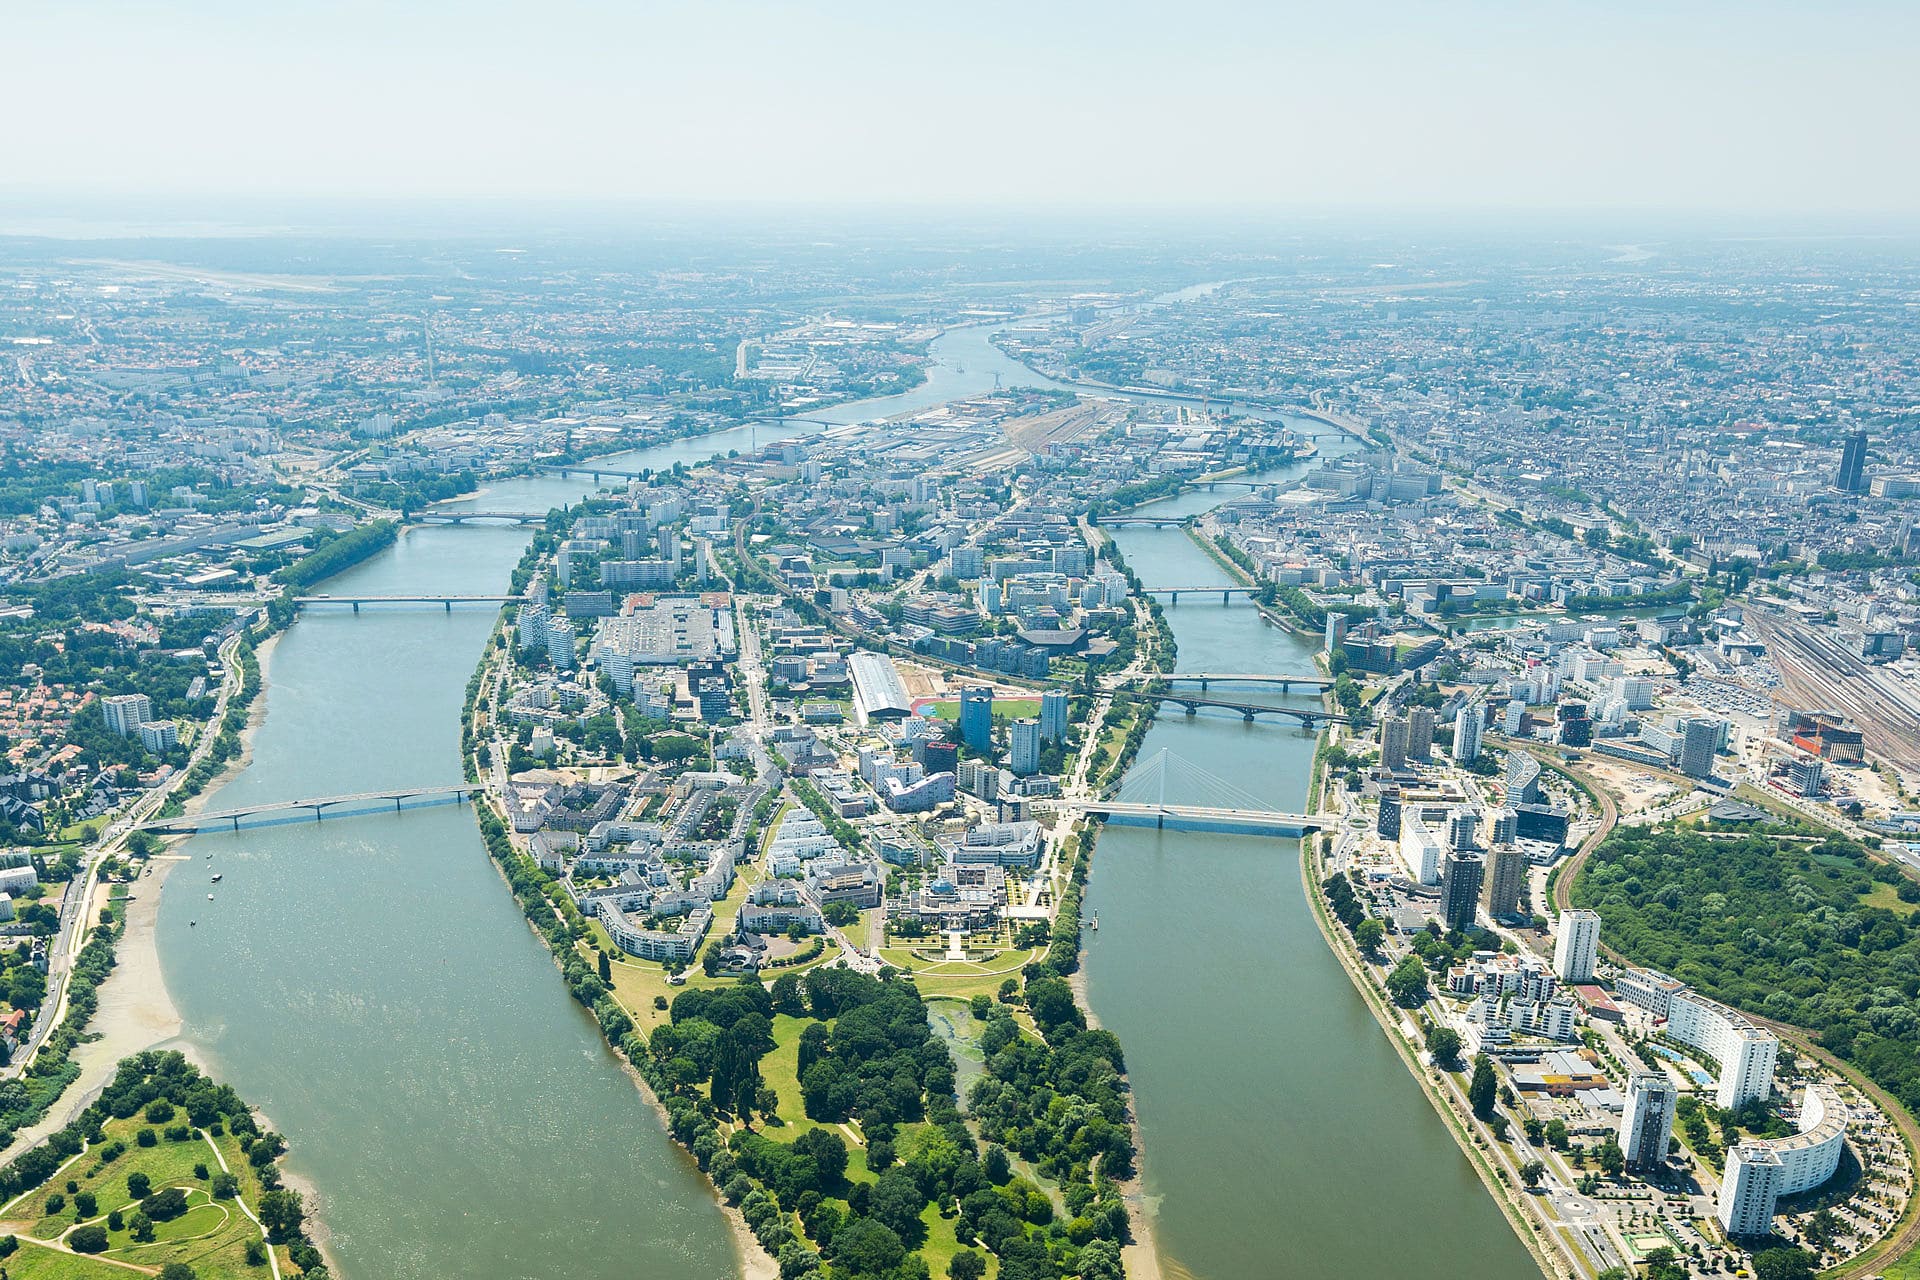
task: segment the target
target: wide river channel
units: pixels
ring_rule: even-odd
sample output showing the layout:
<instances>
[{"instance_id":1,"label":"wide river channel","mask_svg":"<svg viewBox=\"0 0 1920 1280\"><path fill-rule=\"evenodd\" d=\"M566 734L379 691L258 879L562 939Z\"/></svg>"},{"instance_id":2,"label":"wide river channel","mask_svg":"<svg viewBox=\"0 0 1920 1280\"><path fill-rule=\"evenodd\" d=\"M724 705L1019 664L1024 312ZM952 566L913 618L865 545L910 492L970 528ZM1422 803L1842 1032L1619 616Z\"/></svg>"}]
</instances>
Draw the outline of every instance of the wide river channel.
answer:
<instances>
[{"instance_id":1,"label":"wide river channel","mask_svg":"<svg viewBox=\"0 0 1920 1280\"><path fill-rule=\"evenodd\" d=\"M451 807L193 837L164 897L158 932L163 968L189 1042L292 1141L291 1169L318 1187L334 1255L349 1280L721 1280L738 1270L728 1230L708 1191L577 1005L485 855L471 812ZM1167 1269L1215 1280L1276 1276L1395 1280L1409 1273L1522 1280L1538 1274L1318 935L1303 895L1297 841L1112 827L1101 839L1089 902L1101 926L1088 934L1089 995L1098 1017L1123 1038L1145 1141L1144 1172ZM460 700L495 617L486 607L308 610L274 645L251 762L209 807L457 781ZM326 584L331 594L500 591L528 536L510 526L413 527L393 548ZM1165 748L1198 769L1297 810L1303 802L1313 739L1296 729L1173 712L1151 730L1142 760ZM1311 671L1310 649L1245 607L1184 598L1170 613L1186 669ZM900 413L1003 385L1046 382L998 353L979 326L940 339L927 383L906 394L816 415L841 423ZM1149 585L1221 582L1225 575L1178 530L1122 532L1125 555ZM768 423L628 454L609 465L659 468L818 429ZM582 495L577 481L532 478L498 484L473 500L488 510L544 510ZM1195 511L1236 495L1228 489L1178 498L1157 510Z\"/></svg>"}]
</instances>

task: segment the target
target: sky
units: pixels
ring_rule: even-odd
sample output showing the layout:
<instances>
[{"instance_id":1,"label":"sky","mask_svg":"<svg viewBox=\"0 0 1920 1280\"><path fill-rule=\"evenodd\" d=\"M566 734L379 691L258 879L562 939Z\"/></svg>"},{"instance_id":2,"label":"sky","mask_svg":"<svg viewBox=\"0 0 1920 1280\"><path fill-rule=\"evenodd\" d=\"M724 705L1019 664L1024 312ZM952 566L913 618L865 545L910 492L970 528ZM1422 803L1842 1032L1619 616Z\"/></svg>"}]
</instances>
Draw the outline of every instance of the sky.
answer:
<instances>
[{"instance_id":1,"label":"sky","mask_svg":"<svg viewBox=\"0 0 1920 1280\"><path fill-rule=\"evenodd\" d=\"M1829 0L1388 0L1300 5L1283 0L1072 0L546 1L341 0L68 0L8 6L0 52L0 198L245 197L680 202L756 205L1740 211L1920 215L1920 91L1920 5Z\"/></svg>"}]
</instances>

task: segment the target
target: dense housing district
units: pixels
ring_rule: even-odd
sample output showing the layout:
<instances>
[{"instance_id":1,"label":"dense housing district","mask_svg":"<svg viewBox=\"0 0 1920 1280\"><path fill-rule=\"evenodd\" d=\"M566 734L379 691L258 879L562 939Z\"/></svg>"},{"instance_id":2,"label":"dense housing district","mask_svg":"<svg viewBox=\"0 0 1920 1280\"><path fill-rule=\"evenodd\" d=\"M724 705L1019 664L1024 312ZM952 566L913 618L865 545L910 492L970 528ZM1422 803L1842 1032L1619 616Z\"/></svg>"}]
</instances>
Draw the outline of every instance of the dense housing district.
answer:
<instances>
[{"instance_id":1,"label":"dense housing district","mask_svg":"<svg viewBox=\"0 0 1920 1280\"><path fill-rule=\"evenodd\" d=\"M1195 292L991 284L991 306L912 255L886 267L889 303L847 303L874 282L821 268L709 274L461 252L459 280L394 273L301 292L225 271L27 258L0 299L10 370L0 397L0 1126L25 1132L65 1090L128 889L240 751L262 643L304 609L381 607L325 581L427 525L510 520L532 539L513 580L428 607L504 606L470 693L463 744L489 850L606 1037L646 1079L673 1130L783 1275L1108 1278L1152 1264L1123 1052L1076 996L1082 891L1104 823L1248 832L1301 843L1326 936L1546 1271L1581 1276L1911 1274L1920 1041L1920 550L1910 278L1825 261L1799 286L1707 249L1674 269L1492 263L1462 249L1398 267L1352 247ZM1267 720L1319 735L1304 813L1265 795L1202 794L1166 755L1136 758L1157 716ZM1181 671L1167 617L1184 595L1257 611L1315 655L1287 671ZM1010 377L852 425L833 406L919 386L941 341L982 324ZM1220 571L1205 583L1141 581L1117 540L1145 526L1190 543ZM738 427L748 441L706 462L630 471L606 456ZM591 495L554 511L497 509L495 487L552 475L592 482ZM56 1243L92 1222L44 1203L34 1240ZM1022 278L1027 261L996 261L981 279Z\"/></svg>"}]
</instances>

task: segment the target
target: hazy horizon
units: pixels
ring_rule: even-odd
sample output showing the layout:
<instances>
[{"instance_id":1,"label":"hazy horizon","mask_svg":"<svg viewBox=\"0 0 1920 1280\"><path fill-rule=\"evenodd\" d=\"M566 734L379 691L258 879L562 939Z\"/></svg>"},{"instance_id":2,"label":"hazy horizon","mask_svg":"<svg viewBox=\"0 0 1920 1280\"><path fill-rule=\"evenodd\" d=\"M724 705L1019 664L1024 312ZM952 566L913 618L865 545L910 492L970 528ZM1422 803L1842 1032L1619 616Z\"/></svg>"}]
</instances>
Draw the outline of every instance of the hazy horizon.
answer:
<instances>
[{"instance_id":1,"label":"hazy horizon","mask_svg":"<svg viewBox=\"0 0 1920 1280\"><path fill-rule=\"evenodd\" d=\"M1092 210L1139 214L1567 211L1880 219L1920 215L1920 171L1905 160L1920 114L1906 77L1920 42L1920 13L1894 4L1797 5L1706 0L1681 12L1644 0L1607 5L1471 2L1442 7L1390 0L1355 18L1318 8L1197 0L1174 11L1139 3L1016 5L999 0L940 10L857 1L813 8L776 4L426 3L398 12L361 0L257 6L227 0L145 5L84 1L12 14L0 106L19 123L0 144L7 203L85 199L484 201L556 205Z\"/></svg>"}]
</instances>

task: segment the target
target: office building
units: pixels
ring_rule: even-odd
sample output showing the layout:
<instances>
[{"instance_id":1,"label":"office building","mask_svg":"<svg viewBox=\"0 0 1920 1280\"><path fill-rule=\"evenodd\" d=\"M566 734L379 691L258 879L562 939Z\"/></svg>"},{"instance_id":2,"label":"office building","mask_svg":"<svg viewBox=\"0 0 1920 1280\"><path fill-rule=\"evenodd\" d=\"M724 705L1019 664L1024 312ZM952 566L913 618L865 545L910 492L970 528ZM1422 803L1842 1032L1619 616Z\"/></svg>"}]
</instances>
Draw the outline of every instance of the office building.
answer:
<instances>
[{"instance_id":1,"label":"office building","mask_svg":"<svg viewBox=\"0 0 1920 1280\"><path fill-rule=\"evenodd\" d=\"M992 746L993 690L989 687L975 685L961 688L959 699L959 722L962 741L975 752L990 753Z\"/></svg>"},{"instance_id":2,"label":"office building","mask_svg":"<svg viewBox=\"0 0 1920 1280\"><path fill-rule=\"evenodd\" d=\"M1464 764L1478 759L1481 753L1482 730L1483 726L1481 708L1474 703L1460 708L1456 715L1454 724L1453 755L1456 762Z\"/></svg>"},{"instance_id":3,"label":"office building","mask_svg":"<svg viewBox=\"0 0 1920 1280\"><path fill-rule=\"evenodd\" d=\"M1868 487L1865 475L1865 468L1868 438L1865 432L1854 432L1843 441L1841 455L1834 483L1835 487L1845 492L1865 492Z\"/></svg>"},{"instance_id":4,"label":"office building","mask_svg":"<svg viewBox=\"0 0 1920 1280\"><path fill-rule=\"evenodd\" d=\"M1346 638L1350 620L1344 612L1328 611L1325 620L1325 650L1330 654L1340 649Z\"/></svg>"},{"instance_id":5,"label":"office building","mask_svg":"<svg viewBox=\"0 0 1920 1280\"><path fill-rule=\"evenodd\" d=\"M1402 824L1402 803L1398 791L1383 790L1379 798L1376 825L1376 833L1385 838L1397 840L1401 834Z\"/></svg>"},{"instance_id":6,"label":"office building","mask_svg":"<svg viewBox=\"0 0 1920 1280\"><path fill-rule=\"evenodd\" d=\"M1782 1159L1764 1143L1743 1141L1728 1151L1717 1206L1717 1216L1723 1230L1729 1237L1760 1237L1770 1234L1784 1173Z\"/></svg>"},{"instance_id":7,"label":"office building","mask_svg":"<svg viewBox=\"0 0 1920 1280\"><path fill-rule=\"evenodd\" d=\"M1721 725L1716 721L1705 717L1686 720L1680 758L1680 770L1689 777L1700 779L1710 778L1713 773L1713 762L1718 743Z\"/></svg>"},{"instance_id":8,"label":"office building","mask_svg":"<svg viewBox=\"0 0 1920 1280\"><path fill-rule=\"evenodd\" d=\"M1824 780L1824 761L1816 757L1795 758L1788 766L1788 778L1792 791L1805 798L1818 798L1822 792Z\"/></svg>"},{"instance_id":9,"label":"office building","mask_svg":"<svg viewBox=\"0 0 1920 1280\"><path fill-rule=\"evenodd\" d=\"M1464 930L1474 924L1484 871L1484 863L1478 854L1456 850L1447 854L1441 884L1441 911L1443 922L1447 928Z\"/></svg>"},{"instance_id":10,"label":"office building","mask_svg":"<svg viewBox=\"0 0 1920 1280\"><path fill-rule=\"evenodd\" d=\"M1040 700L1039 720L1042 742L1051 745L1062 745L1066 739L1068 719L1069 696L1065 690L1049 689L1042 693Z\"/></svg>"},{"instance_id":11,"label":"office building","mask_svg":"<svg viewBox=\"0 0 1920 1280\"><path fill-rule=\"evenodd\" d=\"M1560 912L1557 925L1554 958L1554 973L1564 984L1587 983L1592 981L1597 960L1599 935L1601 920L1598 914L1590 910L1573 910Z\"/></svg>"},{"instance_id":12,"label":"office building","mask_svg":"<svg viewBox=\"0 0 1920 1280\"><path fill-rule=\"evenodd\" d=\"M103 700L102 708L106 726L109 731L124 737L134 736L140 726L154 720L150 699L147 695L136 693L108 697Z\"/></svg>"},{"instance_id":13,"label":"office building","mask_svg":"<svg viewBox=\"0 0 1920 1280\"><path fill-rule=\"evenodd\" d=\"M1042 735L1040 722L1036 719L1027 718L1013 721L1009 727L1010 753L1010 770L1017 777L1027 777L1039 772Z\"/></svg>"},{"instance_id":14,"label":"office building","mask_svg":"<svg viewBox=\"0 0 1920 1280\"><path fill-rule=\"evenodd\" d=\"M1508 806L1515 806L1535 804L1540 799L1542 768L1537 758L1524 751L1510 750L1506 757L1505 780Z\"/></svg>"},{"instance_id":15,"label":"office building","mask_svg":"<svg viewBox=\"0 0 1920 1280\"><path fill-rule=\"evenodd\" d=\"M1410 710L1408 717L1408 736L1406 753L1409 759L1422 764L1430 762L1435 721L1434 711L1426 707L1415 707Z\"/></svg>"},{"instance_id":16,"label":"office building","mask_svg":"<svg viewBox=\"0 0 1920 1280\"><path fill-rule=\"evenodd\" d=\"M1636 1067L1631 1073L1617 1141L1630 1169L1641 1170L1656 1168L1665 1162L1669 1148L1679 1091L1663 1071Z\"/></svg>"},{"instance_id":17,"label":"office building","mask_svg":"<svg viewBox=\"0 0 1920 1280\"><path fill-rule=\"evenodd\" d=\"M1390 717L1382 722L1380 733L1381 749L1381 768L1390 773L1402 772L1406 769L1409 741L1409 725L1407 720L1399 717Z\"/></svg>"},{"instance_id":18,"label":"office building","mask_svg":"<svg viewBox=\"0 0 1920 1280\"><path fill-rule=\"evenodd\" d=\"M1521 901L1526 889L1529 863L1525 855L1510 844L1494 844L1487 859L1485 882L1485 903L1488 915L1495 918L1518 915Z\"/></svg>"}]
</instances>

